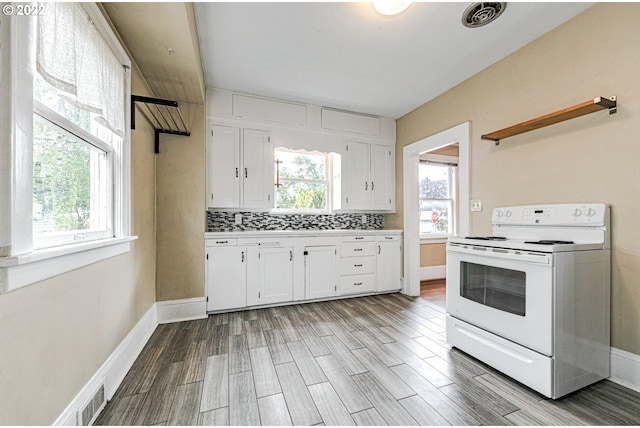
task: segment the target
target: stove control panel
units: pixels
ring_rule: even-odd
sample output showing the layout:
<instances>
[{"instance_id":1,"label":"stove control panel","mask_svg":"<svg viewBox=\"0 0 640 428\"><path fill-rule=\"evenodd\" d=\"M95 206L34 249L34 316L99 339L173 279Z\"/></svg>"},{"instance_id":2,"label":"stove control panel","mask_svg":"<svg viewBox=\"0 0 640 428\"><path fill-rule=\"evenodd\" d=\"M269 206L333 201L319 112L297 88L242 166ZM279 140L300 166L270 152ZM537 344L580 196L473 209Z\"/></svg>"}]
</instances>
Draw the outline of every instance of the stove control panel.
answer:
<instances>
[{"instance_id":1,"label":"stove control panel","mask_svg":"<svg viewBox=\"0 0 640 428\"><path fill-rule=\"evenodd\" d=\"M494 208L492 218L492 224L497 225L540 225L563 226L603 226L608 218L609 212L609 208L608 204L592 203L584 204L562 204L531 206L519 206Z\"/></svg>"}]
</instances>

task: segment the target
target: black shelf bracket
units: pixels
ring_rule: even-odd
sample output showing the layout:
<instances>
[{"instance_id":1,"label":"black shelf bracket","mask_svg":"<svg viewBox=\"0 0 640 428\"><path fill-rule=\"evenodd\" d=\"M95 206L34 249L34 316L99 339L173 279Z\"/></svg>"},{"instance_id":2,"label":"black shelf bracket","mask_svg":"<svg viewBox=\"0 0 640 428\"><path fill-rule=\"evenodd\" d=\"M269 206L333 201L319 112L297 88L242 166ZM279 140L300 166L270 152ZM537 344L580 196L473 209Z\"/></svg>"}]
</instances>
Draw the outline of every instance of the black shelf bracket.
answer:
<instances>
[{"instance_id":1,"label":"black shelf bracket","mask_svg":"<svg viewBox=\"0 0 640 428\"><path fill-rule=\"evenodd\" d=\"M190 133L186 125L182 115L177 101L167 100L136 95L131 95L131 129L135 129L136 121L135 113L137 102L141 113L154 128L155 132L154 148L155 154L159 153L160 141L160 134L166 134L184 136L190 136Z\"/></svg>"}]
</instances>

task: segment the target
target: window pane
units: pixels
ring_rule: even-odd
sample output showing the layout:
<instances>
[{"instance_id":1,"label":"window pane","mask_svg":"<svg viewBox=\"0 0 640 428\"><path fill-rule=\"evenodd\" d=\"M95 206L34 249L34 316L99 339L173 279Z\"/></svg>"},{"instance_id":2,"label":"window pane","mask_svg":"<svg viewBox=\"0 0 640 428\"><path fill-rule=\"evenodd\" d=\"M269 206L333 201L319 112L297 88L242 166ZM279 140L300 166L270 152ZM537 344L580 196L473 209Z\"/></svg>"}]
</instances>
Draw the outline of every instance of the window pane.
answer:
<instances>
[{"instance_id":1,"label":"window pane","mask_svg":"<svg viewBox=\"0 0 640 428\"><path fill-rule=\"evenodd\" d=\"M325 156L323 155L300 153L276 150L275 155L277 160L281 161L279 167L280 177L284 179L289 178L312 180L326 180L326 173Z\"/></svg>"},{"instance_id":2,"label":"window pane","mask_svg":"<svg viewBox=\"0 0 640 428\"><path fill-rule=\"evenodd\" d=\"M276 208L285 209L302 209L327 210L327 188L326 184L316 183L292 182L283 180L277 189L276 196Z\"/></svg>"},{"instance_id":3,"label":"window pane","mask_svg":"<svg viewBox=\"0 0 640 428\"><path fill-rule=\"evenodd\" d=\"M451 201L420 200L420 233L423 234L433 233L442 234L452 234L452 212Z\"/></svg>"},{"instance_id":4,"label":"window pane","mask_svg":"<svg viewBox=\"0 0 640 428\"><path fill-rule=\"evenodd\" d=\"M449 166L444 166L427 164L423 162L424 163L420 163L419 174L419 186L420 198L429 199L445 199L450 198Z\"/></svg>"},{"instance_id":5,"label":"window pane","mask_svg":"<svg viewBox=\"0 0 640 428\"><path fill-rule=\"evenodd\" d=\"M33 141L33 224L34 238L60 232L107 229L109 225L108 212L108 182L106 153L71 136L38 116L34 114Z\"/></svg>"}]
</instances>

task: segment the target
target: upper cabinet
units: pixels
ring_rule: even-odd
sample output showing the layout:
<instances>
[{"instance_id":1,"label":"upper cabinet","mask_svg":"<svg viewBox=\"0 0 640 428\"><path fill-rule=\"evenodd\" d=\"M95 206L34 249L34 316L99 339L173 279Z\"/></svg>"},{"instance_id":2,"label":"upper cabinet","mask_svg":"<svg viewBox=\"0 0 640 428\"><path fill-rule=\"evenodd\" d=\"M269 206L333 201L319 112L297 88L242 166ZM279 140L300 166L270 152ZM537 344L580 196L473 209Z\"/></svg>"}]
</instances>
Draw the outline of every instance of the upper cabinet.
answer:
<instances>
[{"instance_id":1,"label":"upper cabinet","mask_svg":"<svg viewBox=\"0 0 640 428\"><path fill-rule=\"evenodd\" d=\"M338 110L320 106L273 99L215 89L207 89L207 113L210 130L207 137L207 207L214 209L258 210L267 211L275 208L274 148L282 148L303 153L316 152L327 154L327 200L332 211L378 211L391 212L395 210L395 119Z\"/></svg>"},{"instance_id":2,"label":"upper cabinet","mask_svg":"<svg viewBox=\"0 0 640 428\"><path fill-rule=\"evenodd\" d=\"M272 164L273 150L268 131L217 125L212 125L209 137L207 141L207 207L212 208L228 208L269 209L273 207L273 169Z\"/></svg>"},{"instance_id":3,"label":"upper cabinet","mask_svg":"<svg viewBox=\"0 0 640 428\"><path fill-rule=\"evenodd\" d=\"M391 146L356 142L348 142L345 147L345 156L341 163L341 210L376 210L391 211L395 209L395 198L394 193L395 183L394 154Z\"/></svg>"}]
</instances>

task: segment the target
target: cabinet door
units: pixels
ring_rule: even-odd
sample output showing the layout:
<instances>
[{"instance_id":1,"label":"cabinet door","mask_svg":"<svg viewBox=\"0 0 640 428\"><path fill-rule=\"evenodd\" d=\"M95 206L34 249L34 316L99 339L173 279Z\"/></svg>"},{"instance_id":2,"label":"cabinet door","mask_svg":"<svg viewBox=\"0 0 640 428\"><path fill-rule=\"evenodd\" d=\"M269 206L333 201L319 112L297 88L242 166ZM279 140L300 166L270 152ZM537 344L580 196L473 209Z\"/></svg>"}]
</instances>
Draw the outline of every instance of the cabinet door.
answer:
<instances>
[{"instance_id":1,"label":"cabinet door","mask_svg":"<svg viewBox=\"0 0 640 428\"><path fill-rule=\"evenodd\" d=\"M247 280L246 282L246 249L243 247L211 247L207 249L207 292L208 298L207 311L214 311L246 307L247 302L246 295Z\"/></svg>"},{"instance_id":2,"label":"cabinet door","mask_svg":"<svg viewBox=\"0 0 640 428\"><path fill-rule=\"evenodd\" d=\"M273 176L273 153L268 132L250 129L243 129L243 166L242 170L243 184L243 208L264 208L268 209L273 207L273 199L272 195L274 187Z\"/></svg>"},{"instance_id":3,"label":"cabinet door","mask_svg":"<svg viewBox=\"0 0 640 428\"><path fill-rule=\"evenodd\" d=\"M392 149L388 146L373 144L370 146L371 164L371 209L378 210L393 210L392 200L394 199L395 183Z\"/></svg>"},{"instance_id":4,"label":"cabinet door","mask_svg":"<svg viewBox=\"0 0 640 428\"><path fill-rule=\"evenodd\" d=\"M375 291L387 291L400 289L401 263L401 250L399 237L391 237L391 240L380 241L376 243L376 264Z\"/></svg>"},{"instance_id":5,"label":"cabinet door","mask_svg":"<svg viewBox=\"0 0 640 428\"><path fill-rule=\"evenodd\" d=\"M343 179L347 177L347 185L344 190L344 208L349 209L369 209L370 193L369 170L370 166L369 155L369 144L349 142L347 145L346 156L346 162L343 162L344 169L342 175Z\"/></svg>"},{"instance_id":6,"label":"cabinet door","mask_svg":"<svg viewBox=\"0 0 640 428\"><path fill-rule=\"evenodd\" d=\"M240 208L240 137L239 128L214 125L211 131L211 136L208 140L207 145L207 206L214 208Z\"/></svg>"},{"instance_id":7,"label":"cabinet door","mask_svg":"<svg viewBox=\"0 0 640 428\"><path fill-rule=\"evenodd\" d=\"M315 247L305 247L305 273L306 299L314 299L333 296L337 295L337 250L336 246L319 246Z\"/></svg>"},{"instance_id":8,"label":"cabinet door","mask_svg":"<svg viewBox=\"0 0 640 428\"><path fill-rule=\"evenodd\" d=\"M259 247L255 249L249 249L250 253L256 252L250 255L248 269L248 294L247 299L248 305L263 305L291 301L293 298L293 247L279 247L261 248Z\"/></svg>"}]
</instances>

